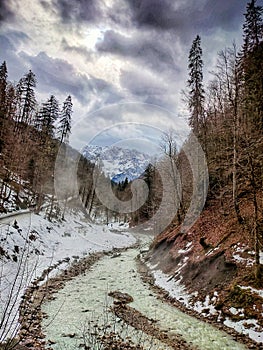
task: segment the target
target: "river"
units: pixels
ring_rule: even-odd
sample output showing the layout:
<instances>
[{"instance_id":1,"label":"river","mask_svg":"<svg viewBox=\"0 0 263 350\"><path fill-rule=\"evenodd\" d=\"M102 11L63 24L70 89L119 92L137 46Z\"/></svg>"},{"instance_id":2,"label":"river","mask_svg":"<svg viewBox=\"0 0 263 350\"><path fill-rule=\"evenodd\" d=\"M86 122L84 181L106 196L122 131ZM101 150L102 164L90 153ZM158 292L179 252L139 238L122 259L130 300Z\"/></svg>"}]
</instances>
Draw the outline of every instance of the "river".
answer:
<instances>
[{"instance_id":1,"label":"river","mask_svg":"<svg viewBox=\"0 0 263 350\"><path fill-rule=\"evenodd\" d=\"M245 345L236 342L231 336L207 323L199 320L182 312L176 308L157 298L157 296L141 278L137 271L135 258L139 253L141 247L129 249L114 257L108 255L101 259L88 271L83 275L79 276L68 282L64 288L57 293L54 300L44 303L42 309L47 315L43 322L43 327L46 338L55 343L51 347L56 350L85 348L89 349L88 345L94 350L104 348L96 341L94 333L99 332L98 325L105 330L105 324L112 331L122 332L122 338L130 336L134 344L139 343L145 350L170 349L169 346L152 337L144 335L142 331L135 331L131 326L127 326L108 310L114 300L108 296L108 292L117 290L128 293L135 300L129 305L150 319L154 319L156 326L170 335L179 334L189 345L193 349L212 350L240 350L247 349ZM145 236L142 242L145 246Z\"/></svg>"}]
</instances>

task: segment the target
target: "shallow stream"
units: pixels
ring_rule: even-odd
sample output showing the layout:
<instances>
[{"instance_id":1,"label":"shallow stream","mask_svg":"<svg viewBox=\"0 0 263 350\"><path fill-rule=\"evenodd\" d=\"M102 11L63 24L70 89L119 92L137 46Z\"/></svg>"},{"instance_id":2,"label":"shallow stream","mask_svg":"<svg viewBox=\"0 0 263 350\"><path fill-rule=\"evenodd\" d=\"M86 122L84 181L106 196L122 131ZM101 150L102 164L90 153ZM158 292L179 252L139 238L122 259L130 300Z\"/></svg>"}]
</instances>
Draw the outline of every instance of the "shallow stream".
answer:
<instances>
[{"instance_id":1,"label":"shallow stream","mask_svg":"<svg viewBox=\"0 0 263 350\"><path fill-rule=\"evenodd\" d=\"M179 334L190 344L195 348L205 350L239 350L248 349L243 345L233 340L231 336L207 323L201 321L182 312L176 308L159 299L147 284L143 283L137 271L135 258L139 253L139 248L131 248L115 257L106 256L95 264L85 275L79 276L68 282L65 287L56 294L56 299L44 304L42 310L49 316L44 321L43 328L47 338L55 342L52 349L77 349L89 344L93 350L102 349L94 339L94 335L97 331L96 324L104 326L111 322L112 329L122 331L124 339L127 334L136 343L142 344L145 350L169 349L169 347L159 341L146 336L140 331L136 331L131 327L126 327L111 313L106 311L113 302L112 298L107 296L108 292L117 290L130 294L135 300L128 305L136 309L149 318L156 320L159 328L167 331L172 334Z\"/></svg>"}]
</instances>

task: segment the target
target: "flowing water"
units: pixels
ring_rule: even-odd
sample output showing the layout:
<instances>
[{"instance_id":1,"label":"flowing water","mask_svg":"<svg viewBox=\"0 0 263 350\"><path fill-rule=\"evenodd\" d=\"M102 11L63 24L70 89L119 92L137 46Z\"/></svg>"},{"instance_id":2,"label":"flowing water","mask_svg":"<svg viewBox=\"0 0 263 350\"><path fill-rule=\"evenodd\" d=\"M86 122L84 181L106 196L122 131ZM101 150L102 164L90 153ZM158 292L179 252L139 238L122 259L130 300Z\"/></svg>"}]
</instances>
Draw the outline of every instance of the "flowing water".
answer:
<instances>
[{"instance_id":1,"label":"flowing water","mask_svg":"<svg viewBox=\"0 0 263 350\"><path fill-rule=\"evenodd\" d=\"M246 349L245 345L236 342L226 333L208 324L186 314L157 298L153 291L142 281L136 270L136 257L139 253L139 249L132 248L124 252L119 256L114 258L106 256L95 264L85 275L79 276L67 283L65 287L56 294L56 299L44 304L42 309L48 316L42 324L47 338L57 343L51 346L55 349L78 349L85 343L93 344L92 349L101 349L94 340L92 335L96 330L96 323L105 325L111 322L113 328L128 334L134 341L143 345L144 349L158 350L170 348L166 345L145 335L140 331L136 331L131 327L125 328L118 318L105 311L113 302L112 298L107 296L108 292L116 290L128 293L133 296L134 300L130 305L149 318L157 321L156 325L172 334L179 334L190 344L195 348L205 350L241 350Z\"/></svg>"}]
</instances>

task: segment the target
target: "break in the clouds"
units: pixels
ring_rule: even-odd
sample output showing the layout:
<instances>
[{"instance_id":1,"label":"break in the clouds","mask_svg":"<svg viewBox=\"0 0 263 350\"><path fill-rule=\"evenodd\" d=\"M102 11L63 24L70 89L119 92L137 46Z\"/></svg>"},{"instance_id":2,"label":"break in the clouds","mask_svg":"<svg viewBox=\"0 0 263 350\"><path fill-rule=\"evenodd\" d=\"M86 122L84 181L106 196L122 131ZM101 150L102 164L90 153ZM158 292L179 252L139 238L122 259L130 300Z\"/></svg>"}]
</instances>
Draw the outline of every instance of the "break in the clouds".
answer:
<instances>
[{"instance_id":1,"label":"break in the clouds","mask_svg":"<svg viewBox=\"0 0 263 350\"><path fill-rule=\"evenodd\" d=\"M72 95L74 107L74 117L75 122L84 117L87 119L87 130L77 129L82 140L110 125L129 121L143 123L152 119L155 127L173 124L175 115L185 112L185 106L182 101L181 90L185 88L187 78L188 53L192 42L197 34L201 35L203 52L205 78L216 60L217 52L232 44L234 40L240 45L242 37L243 14L246 8L246 0L223 1L219 0L40 0L0 0L0 61L6 60L10 81L17 81L30 69L35 73L38 81L37 91L42 100L49 97L51 93L63 100L68 93ZM108 111L107 106L131 103L144 103L171 111L164 124L159 113L146 113L144 108L136 108L132 114L130 108L123 113L123 108L114 108ZM104 109L105 113L96 113Z\"/></svg>"}]
</instances>

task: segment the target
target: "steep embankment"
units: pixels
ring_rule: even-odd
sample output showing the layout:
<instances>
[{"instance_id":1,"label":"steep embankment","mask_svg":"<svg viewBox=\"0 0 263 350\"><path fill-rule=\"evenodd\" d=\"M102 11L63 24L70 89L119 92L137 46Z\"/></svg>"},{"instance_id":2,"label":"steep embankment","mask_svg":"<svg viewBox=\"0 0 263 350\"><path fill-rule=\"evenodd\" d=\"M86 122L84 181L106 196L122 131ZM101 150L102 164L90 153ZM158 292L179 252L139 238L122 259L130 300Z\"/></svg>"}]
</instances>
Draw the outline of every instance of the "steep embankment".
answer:
<instances>
[{"instance_id":1,"label":"steep embankment","mask_svg":"<svg viewBox=\"0 0 263 350\"><path fill-rule=\"evenodd\" d=\"M153 268L157 283L170 291L170 293L187 307L196 310L204 316L224 323L258 342L263 342L262 329L263 325L262 318L262 303L263 292L259 282L254 280L254 263L255 253L253 249L253 235L248 234L247 218L243 225L239 224L230 206L223 208L217 200L207 206L193 227L186 233L180 233L180 227L173 227L157 236L147 259L149 265ZM252 216L251 209L247 203L242 209L242 213L248 218ZM159 278L162 273L164 278ZM183 293L177 291L182 291L183 286Z\"/></svg>"}]
</instances>

